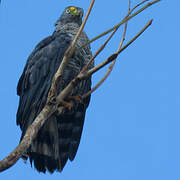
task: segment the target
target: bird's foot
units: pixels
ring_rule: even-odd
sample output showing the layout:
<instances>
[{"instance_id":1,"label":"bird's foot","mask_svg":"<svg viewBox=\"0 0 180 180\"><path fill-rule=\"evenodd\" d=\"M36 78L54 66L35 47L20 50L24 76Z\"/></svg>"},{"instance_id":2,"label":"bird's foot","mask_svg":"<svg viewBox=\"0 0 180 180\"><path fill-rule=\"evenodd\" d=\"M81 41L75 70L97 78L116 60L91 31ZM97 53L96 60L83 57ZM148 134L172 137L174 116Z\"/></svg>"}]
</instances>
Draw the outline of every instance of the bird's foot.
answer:
<instances>
[{"instance_id":1,"label":"bird's foot","mask_svg":"<svg viewBox=\"0 0 180 180\"><path fill-rule=\"evenodd\" d=\"M72 96L68 96L67 98L75 103L80 103L81 105L82 101L82 97L79 93L78 95Z\"/></svg>"},{"instance_id":2,"label":"bird's foot","mask_svg":"<svg viewBox=\"0 0 180 180\"><path fill-rule=\"evenodd\" d=\"M82 104L82 99L81 95L76 95L74 96L68 96L66 99L66 101L61 101L59 105L58 106L58 112L61 113L59 114L64 113L68 111L71 111L75 105L79 103L80 104Z\"/></svg>"},{"instance_id":3,"label":"bird's foot","mask_svg":"<svg viewBox=\"0 0 180 180\"><path fill-rule=\"evenodd\" d=\"M75 104L71 101L69 102L65 101L61 101L59 105L62 106L63 106L64 112L66 109L70 111L71 109L72 111L72 109L74 105Z\"/></svg>"}]
</instances>

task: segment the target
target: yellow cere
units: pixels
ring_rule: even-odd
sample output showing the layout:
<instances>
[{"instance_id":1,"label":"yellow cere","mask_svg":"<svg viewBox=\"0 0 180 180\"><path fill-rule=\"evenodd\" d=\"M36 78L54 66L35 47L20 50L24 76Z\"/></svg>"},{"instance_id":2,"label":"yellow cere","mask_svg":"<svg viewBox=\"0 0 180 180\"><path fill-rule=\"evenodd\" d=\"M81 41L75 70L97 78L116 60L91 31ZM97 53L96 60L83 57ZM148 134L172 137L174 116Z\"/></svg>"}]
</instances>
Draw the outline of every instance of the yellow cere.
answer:
<instances>
[{"instance_id":1,"label":"yellow cere","mask_svg":"<svg viewBox=\"0 0 180 180\"><path fill-rule=\"evenodd\" d=\"M71 12L73 12L75 15L77 13L77 9L76 8L72 6L72 7L69 8Z\"/></svg>"}]
</instances>

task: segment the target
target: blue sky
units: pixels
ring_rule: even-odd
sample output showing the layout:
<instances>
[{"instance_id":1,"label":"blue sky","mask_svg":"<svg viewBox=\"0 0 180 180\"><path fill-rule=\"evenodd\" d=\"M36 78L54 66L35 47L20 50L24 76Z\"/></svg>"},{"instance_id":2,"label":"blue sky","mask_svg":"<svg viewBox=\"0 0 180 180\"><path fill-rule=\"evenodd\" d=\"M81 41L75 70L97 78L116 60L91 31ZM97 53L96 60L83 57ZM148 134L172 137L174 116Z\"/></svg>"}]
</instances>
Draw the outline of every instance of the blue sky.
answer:
<instances>
[{"instance_id":1,"label":"blue sky","mask_svg":"<svg viewBox=\"0 0 180 180\"><path fill-rule=\"evenodd\" d=\"M20 160L11 168L0 174L0 179L6 180L17 179L24 179L28 180L33 179L45 180L51 178L65 180L80 179L85 180L100 179L107 180L111 179L136 180L167 180L171 179L176 180L180 180L180 148L179 141L180 133L179 129L180 123L180 73L179 69L180 65L179 56L180 27L178 16L180 2L176 0L176 4L170 1L162 1L147 10L129 22L126 41L139 31L149 19L154 18L152 26L134 43L119 56L118 61L111 75L101 88L96 91L92 96L91 102L87 112L86 119L80 146L76 158L72 163L68 162L62 173L46 174L40 174L30 167L29 163L25 164ZM37 43L45 37L51 34L54 29L54 23L66 6L75 5L83 8L86 12L90 1L76 0L69 0L63 1L53 0L33 0L29 1L21 0L3 0L0 9L0 96L1 100L0 107L1 112L0 131L0 157L1 159L10 153L19 142L20 134L20 129L16 125L15 120L18 103L18 98L16 94L16 88L17 82L23 70L27 58ZM128 0L112 0L106 2L96 1L91 15L85 30L90 38L94 37L104 30L118 23L126 13L128 6ZM104 59L116 50L121 36L120 30L108 46L96 60L97 63ZM105 69L93 76L94 84L104 75ZM93 53L104 40L104 38L92 44ZM133 5L140 1L132 0Z\"/></svg>"}]
</instances>

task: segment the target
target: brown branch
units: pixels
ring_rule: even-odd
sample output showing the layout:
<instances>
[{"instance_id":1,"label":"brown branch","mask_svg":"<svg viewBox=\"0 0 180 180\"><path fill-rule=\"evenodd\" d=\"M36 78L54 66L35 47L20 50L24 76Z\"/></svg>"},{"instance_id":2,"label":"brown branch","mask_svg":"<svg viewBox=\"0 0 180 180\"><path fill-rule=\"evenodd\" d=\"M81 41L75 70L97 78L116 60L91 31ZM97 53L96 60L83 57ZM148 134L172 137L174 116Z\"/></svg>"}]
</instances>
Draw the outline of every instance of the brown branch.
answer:
<instances>
[{"instance_id":1,"label":"brown branch","mask_svg":"<svg viewBox=\"0 0 180 180\"><path fill-rule=\"evenodd\" d=\"M98 70L102 68L117 58L118 55L124 50L139 37L152 23L153 20L152 19L149 21L148 22L140 32L139 30L139 33L135 36L124 46L116 53L113 54L104 61L95 67L89 70L86 75L87 77L93 74L98 71Z\"/></svg>"},{"instance_id":2,"label":"brown branch","mask_svg":"<svg viewBox=\"0 0 180 180\"><path fill-rule=\"evenodd\" d=\"M82 98L86 98L88 96L101 86L108 77L112 71L117 59L116 57L110 66L109 66L108 70L102 79L88 92L82 96ZM127 23L126 21L123 34L122 39L118 48L117 53L119 50L120 49L121 49L123 42L124 42L127 29ZM128 17L132 11L130 11L131 0L129 0L129 3L128 14L125 16ZM133 8L134 10L137 6L134 8Z\"/></svg>"},{"instance_id":3,"label":"brown branch","mask_svg":"<svg viewBox=\"0 0 180 180\"><path fill-rule=\"evenodd\" d=\"M43 109L40 113L35 119L33 123L29 126L23 139L21 142L10 155L5 158L1 161L0 162L0 172L1 172L7 169L16 163L23 153L25 153L31 144L33 140L36 136L39 130L50 116L55 112L57 108L57 104L54 105L51 101L47 101L47 103ZM59 78L61 75L65 66L66 66L68 62L68 58L72 55L74 48L76 42L81 33L90 13L95 0L92 0L85 18L80 28L71 45L67 50L65 53L65 57L63 59L63 63L61 63L61 65L55 75L54 81L52 84L51 89L51 93L48 94L48 100L49 98L50 100L49 96L54 96L52 92L56 92L56 88L57 78ZM61 95L62 101L65 96L62 95L62 97Z\"/></svg>"},{"instance_id":4,"label":"brown branch","mask_svg":"<svg viewBox=\"0 0 180 180\"><path fill-rule=\"evenodd\" d=\"M113 27L107 30L101 34L97 36L90 40L79 48L79 49L82 48L98 39L104 36L112 31L117 28L124 24L124 23L128 21L134 17L139 14L146 9L154 4L159 2L160 1L162 0L155 0L153 1L148 3L140 9L138 10L130 16L126 17L119 23ZM143 2L138 4L137 7L144 3L145 2L147 1L143 1Z\"/></svg>"},{"instance_id":5,"label":"brown branch","mask_svg":"<svg viewBox=\"0 0 180 180\"><path fill-rule=\"evenodd\" d=\"M139 3L131 9L130 14L138 7L145 3L146 2L150 0L145 0Z\"/></svg>"},{"instance_id":6,"label":"brown branch","mask_svg":"<svg viewBox=\"0 0 180 180\"><path fill-rule=\"evenodd\" d=\"M87 70L89 66L99 54L101 51L102 53L102 51L111 39L118 29L118 28L114 30L105 42L98 50L90 60L84 67L82 70L82 72L88 71Z\"/></svg>"}]
</instances>

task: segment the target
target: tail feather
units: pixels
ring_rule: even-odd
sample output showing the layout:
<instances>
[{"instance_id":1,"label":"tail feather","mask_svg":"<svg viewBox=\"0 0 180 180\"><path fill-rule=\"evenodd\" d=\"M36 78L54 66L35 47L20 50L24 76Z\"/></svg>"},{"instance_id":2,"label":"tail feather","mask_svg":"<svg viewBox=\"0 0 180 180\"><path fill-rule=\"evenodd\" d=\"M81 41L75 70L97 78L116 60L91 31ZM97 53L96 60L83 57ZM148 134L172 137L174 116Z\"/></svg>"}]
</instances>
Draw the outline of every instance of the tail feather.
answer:
<instances>
[{"instance_id":1,"label":"tail feather","mask_svg":"<svg viewBox=\"0 0 180 180\"><path fill-rule=\"evenodd\" d=\"M33 142L29 150L28 151L28 155L32 166L32 162L34 162L34 166L39 172L43 172L45 173L47 169L50 173L52 173L56 170L61 171L61 163L59 155L60 154L59 149L59 145L58 140L59 138L57 125L57 121L55 116L52 116L48 121L42 128L39 132L36 138Z\"/></svg>"},{"instance_id":2,"label":"tail feather","mask_svg":"<svg viewBox=\"0 0 180 180\"><path fill-rule=\"evenodd\" d=\"M51 173L52 173L56 170L61 171L61 167L60 166L59 161L45 155L43 155L36 153L29 153L29 155L31 163L31 165L33 161L34 162L34 166L39 172L43 172L44 174L47 170Z\"/></svg>"},{"instance_id":3,"label":"tail feather","mask_svg":"<svg viewBox=\"0 0 180 180\"><path fill-rule=\"evenodd\" d=\"M63 115L56 115L54 114L46 123L39 132L36 138L33 142L31 146L28 151L28 155L31 163L31 166L34 161L34 166L39 172L43 172L44 174L47 170L51 173L52 173L56 170L58 171L62 171L68 159L73 160L77 152L77 151L80 141L82 131L84 122L85 112L79 112L81 111L77 112L73 113L75 114Z\"/></svg>"},{"instance_id":4,"label":"tail feather","mask_svg":"<svg viewBox=\"0 0 180 180\"><path fill-rule=\"evenodd\" d=\"M73 161L76 155L80 141L82 133L84 123L85 113L86 112L76 112L75 115L74 120L75 120L73 129L72 130L71 141L69 145L69 158L72 162Z\"/></svg>"}]
</instances>

